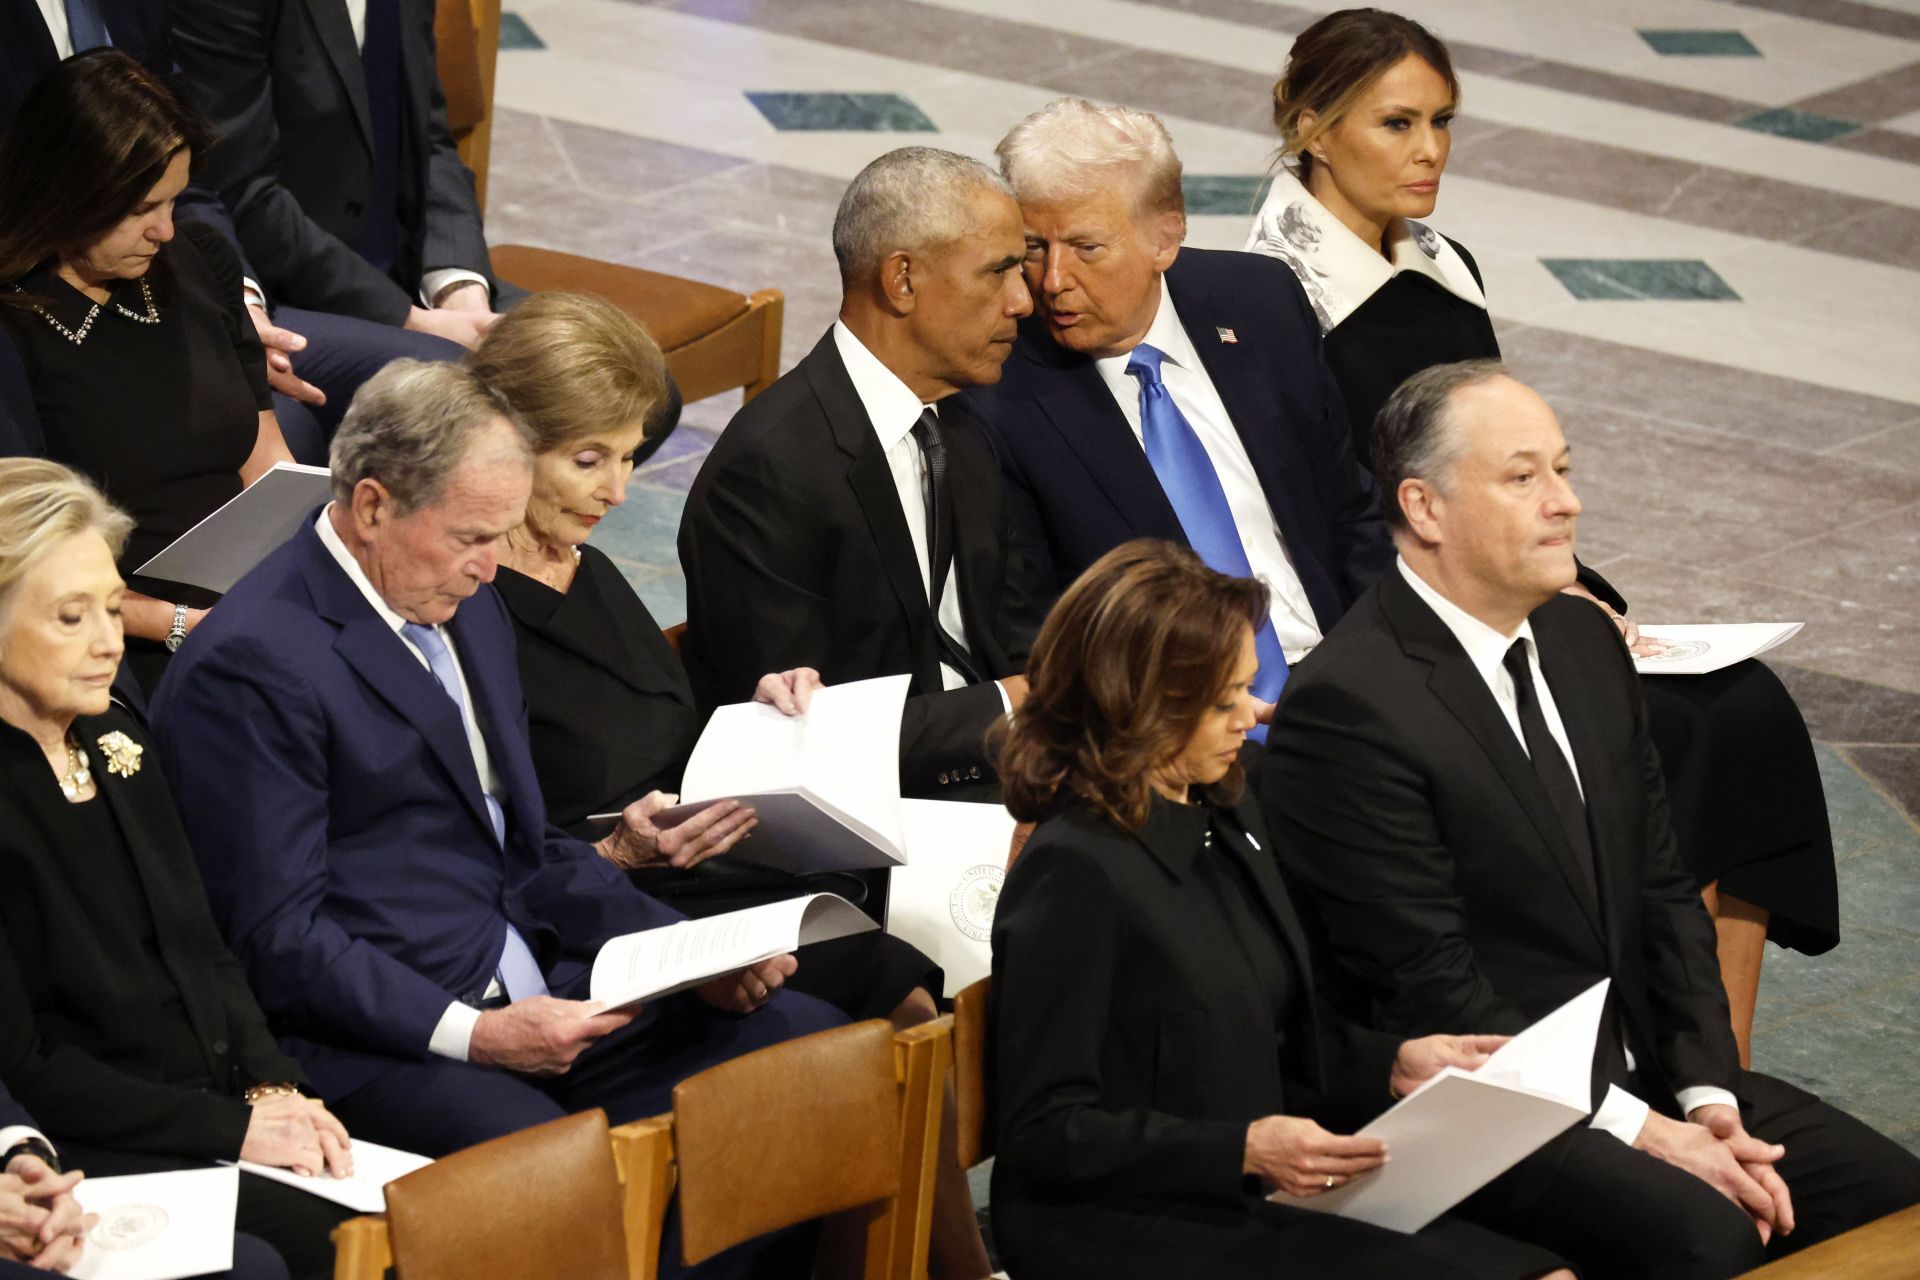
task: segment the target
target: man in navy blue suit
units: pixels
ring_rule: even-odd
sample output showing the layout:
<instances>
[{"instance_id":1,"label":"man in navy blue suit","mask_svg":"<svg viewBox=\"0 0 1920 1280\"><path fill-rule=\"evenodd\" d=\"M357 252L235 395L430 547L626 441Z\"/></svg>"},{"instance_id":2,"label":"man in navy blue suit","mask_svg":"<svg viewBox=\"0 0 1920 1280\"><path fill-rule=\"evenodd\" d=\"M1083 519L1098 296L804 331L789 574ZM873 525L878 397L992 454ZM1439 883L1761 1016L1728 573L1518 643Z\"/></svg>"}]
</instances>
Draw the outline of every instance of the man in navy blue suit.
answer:
<instances>
[{"instance_id":1,"label":"man in navy blue suit","mask_svg":"<svg viewBox=\"0 0 1920 1280\"><path fill-rule=\"evenodd\" d=\"M1392 560L1371 482L1353 459L1340 395L1321 357L1318 326L1297 282L1283 264L1240 253L1182 249L1185 221L1179 162L1160 120L1144 112L1062 98L1017 125L997 149L1027 225L1026 275L1035 305L998 384L965 393L987 426L1006 475L1021 552L1055 594L1112 546L1143 535L1187 543L1217 570L1264 579L1273 595L1270 625L1256 638L1262 661L1255 693L1271 703L1286 674Z\"/></svg>"},{"instance_id":2,"label":"man in navy blue suit","mask_svg":"<svg viewBox=\"0 0 1920 1280\"><path fill-rule=\"evenodd\" d=\"M677 1081L735 1055L845 1021L827 1006L779 988L796 963L784 956L650 1005L637 1017L586 1001L591 965L605 939L681 919L634 887L603 853L548 826L534 770L508 612L490 585L502 537L521 522L531 486L532 452L522 425L460 366L396 361L359 393L332 446L334 502L240 581L176 657L154 700L155 732L217 916L283 1044L357 1136L438 1155L575 1110L604 1106L616 1123L667 1109ZM616 840L637 860L720 834L722 822L659 833L647 820L653 796L631 807Z\"/></svg>"}]
</instances>

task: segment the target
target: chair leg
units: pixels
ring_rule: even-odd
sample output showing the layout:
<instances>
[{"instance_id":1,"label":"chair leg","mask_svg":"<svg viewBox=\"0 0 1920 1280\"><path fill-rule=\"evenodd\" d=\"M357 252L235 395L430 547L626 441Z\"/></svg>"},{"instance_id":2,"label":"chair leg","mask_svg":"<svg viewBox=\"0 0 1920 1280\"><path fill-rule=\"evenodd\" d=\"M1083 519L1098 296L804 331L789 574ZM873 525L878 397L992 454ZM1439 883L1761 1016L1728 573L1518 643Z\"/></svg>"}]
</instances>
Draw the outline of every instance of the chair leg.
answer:
<instances>
[{"instance_id":1,"label":"chair leg","mask_svg":"<svg viewBox=\"0 0 1920 1280\"><path fill-rule=\"evenodd\" d=\"M1769 912L1743 900L1719 893L1717 883L1706 886L1702 896L1715 923L1719 967L1728 998L1733 1031L1742 1068L1751 1068L1751 1036L1764 957Z\"/></svg>"}]
</instances>

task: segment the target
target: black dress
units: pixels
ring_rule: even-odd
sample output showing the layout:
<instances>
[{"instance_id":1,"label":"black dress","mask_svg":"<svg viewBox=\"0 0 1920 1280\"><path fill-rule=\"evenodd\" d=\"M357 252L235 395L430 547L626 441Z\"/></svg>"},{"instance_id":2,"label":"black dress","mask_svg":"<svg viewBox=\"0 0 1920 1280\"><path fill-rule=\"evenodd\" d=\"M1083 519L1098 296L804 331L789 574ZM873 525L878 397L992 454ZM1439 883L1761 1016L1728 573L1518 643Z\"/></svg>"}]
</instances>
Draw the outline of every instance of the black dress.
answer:
<instances>
[{"instance_id":1,"label":"black dress","mask_svg":"<svg viewBox=\"0 0 1920 1280\"><path fill-rule=\"evenodd\" d=\"M536 773L553 822L585 835L581 822L591 814L617 811L653 790L674 791L702 727L683 666L639 597L615 565L592 546L582 546L574 579L565 593L503 566L494 582L513 619ZM945 984L939 967L917 949L885 932L869 932L801 949L799 968L789 986L833 1004L856 1019L886 1016L918 986L938 998ZM639 889L689 915L702 916L824 889L857 899L864 889L855 877L801 878L770 871L748 870L741 846L686 871L648 867L630 873Z\"/></svg>"},{"instance_id":2,"label":"black dress","mask_svg":"<svg viewBox=\"0 0 1920 1280\"><path fill-rule=\"evenodd\" d=\"M253 1084L305 1081L299 1066L281 1051L213 920L190 848L152 746L135 717L115 707L102 716L77 718L72 734L90 757L97 795L83 804L67 802L37 743L24 732L0 723L0 947L0 1078L58 1146L66 1163L99 1176L198 1167L239 1157L251 1113L242 1095ZM242 1175L238 1227L269 1240L297 1277L331 1274L330 1231L348 1212L315 1197L251 1175ZM113 773L102 739L115 733L141 752L131 775Z\"/></svg>"},{"instance_id":3,"label":"black dress","mask_svg":"<svg viewBox=\"0 0 1920 1280\"><path fill-rule=\"evenodd\" d=\"M210 593L166 583L142 582L131 572L243 489L239 473L258 441L259 413L272 407L263 352L241 298L241 268L229 244L204 224L181 223L174 239L160 249L147 276L160 321L142 324L118 309L146 316L140 281L117 282L81 344L74 343L33 309L11 303L0 307L0 323L19 350L43 429L47 455L87 475L136 522L119 563L132 588L163 599L205 608L215 600ZM49 262L18 284L69 331L79 331L93 303L59 278ZM128 638L128 663L150 693L164 667L167 651L156 641Z\"/></svg>"},{"instance_id":4,"label":"black dress","mask_svg":"<svg viewBox=\"0 0 1920 1280\"><path fill-rule=\"evenodd\" d=\"M1183 805L1156 798L1143 830L1131 834L1089 809L1074 807L1041 823L1005 881L993 928L993 1070L999 1143L993 1178L994 1234L1009 1273L1025 1280L1121 1280L1193 1275L1219 1280L1535 1277L1562 1265L1549 1253L1447 1217L1412 1235L1269 1203L1241 1170L1248 1125L1278 1113L1307 1117L1346 1133L1391 1105L1386 1084L1400 1040L1322 1015L1306 940L1255 806L1247 802Z\"/></svg>"},{"instance_id":5,"label":"black dress","mask_svg":"<svg viewBox=\"0 0 1920 1280\"><path fill-rule=\"evenodd\" d=\"M1787 689L1763 662L1750 659L1706 676L1648 676L1641 680L1683 855L1701 887L1717 881L1721 891L1769 911L1768 935L1774 942L1812 955L1827 951L1839 942L1837 879L1825 799L1809 732ZM1386 400L1408 377L1435 364L1501 356L1488 313L1417 272L1402 270L1325 335L1325 355L1348 408L1357 457L1368 463L1371 425ZM1628 603L1601 575L1582 565L1580 583L1621 612ZM1449 240L1479 281L1478 267L1465 248Z\"/></svg>"}]
</instances>

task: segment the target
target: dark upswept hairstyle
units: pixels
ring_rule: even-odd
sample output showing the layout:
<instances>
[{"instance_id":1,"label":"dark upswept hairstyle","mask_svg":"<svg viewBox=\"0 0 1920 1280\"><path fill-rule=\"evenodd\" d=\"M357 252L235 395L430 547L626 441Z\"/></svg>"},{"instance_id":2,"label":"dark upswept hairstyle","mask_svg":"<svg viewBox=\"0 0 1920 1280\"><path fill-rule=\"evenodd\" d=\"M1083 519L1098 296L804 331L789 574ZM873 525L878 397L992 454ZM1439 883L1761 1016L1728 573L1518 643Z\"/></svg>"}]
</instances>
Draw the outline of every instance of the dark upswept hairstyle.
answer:
<instances>
[{"instance_id":1,"label":"dark upswept hairstyle","mask_svg":"<svg viewBox=\"0 0 1920 1280\"><path fill-rule=\"evenodd\" d=\"M182 148L197 152L209 144L209 130L153 73L124 53L104 47L69 58L49 69L27 94L0 146L0 285L14 284L51 256L71 253L101 238L140 205ZM10 289L0 289L0 298L19 299Z\"/></svg>"},{"instance_id":2,"label":"dark upswept hairstyle","mask_svg":"<svg viewBox=\"0 0 1920 1280\"><path fill-rule=\"evenodd\" d=\"M1370 7L1334 11L1312 24L1295 39L1285 69L1273 88L1273 121L1282 138L1281 156L1295 160L1297 177L1305 184L1311 174L1312 158L1306 147L1341 119L1380 76L1410 54L1424 59L1445 81L1456 105L1461 91L1446 45L1419 22L1398 14ZM1301 114L1311 110L1316 118L1311 131L1302 130Z\"/></svg>"},{"instance_id":3,"label":"dark upswept hairstyle","mask_svg":"<svg viewBox=\"0 0 1920 1280\"><path fill-rule=\"evenodd\" d=\"M1039 821L1073 804L1086 804L1126 830L1139 830L1152 804L1151 774L1177 756L1232 678L1242 650L1243 627L1260 625L1268 610L1268 589L1258 581L1218 574L1187 548L1156 539L1136 539L1107 552L1068 587L1043 624L1027 665L1028 693L1016 714L998 731L998 767L1007 808L1020 821ZM1245 780L1238 765L1217 785L1223 795L1235 795Z\"/></svg>"}]
</instances>

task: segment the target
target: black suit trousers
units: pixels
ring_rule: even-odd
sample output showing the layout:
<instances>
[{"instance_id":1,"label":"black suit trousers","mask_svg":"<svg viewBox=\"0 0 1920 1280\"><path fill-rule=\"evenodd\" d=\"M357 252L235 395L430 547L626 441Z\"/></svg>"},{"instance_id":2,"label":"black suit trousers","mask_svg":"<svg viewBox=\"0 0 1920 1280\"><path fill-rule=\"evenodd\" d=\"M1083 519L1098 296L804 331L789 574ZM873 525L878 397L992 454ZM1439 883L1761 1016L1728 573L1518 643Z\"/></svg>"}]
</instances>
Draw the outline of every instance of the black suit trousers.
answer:
<instances>
[{"instance_id":1,"label":"black suit trousers","mask_svg":"<svg viewBox=\"0 0 1920 1280\"><path fill-rule=\"evenodd\" d=\"M1742 1118L1749 1133L1787 1148L1776 1168L1789 1188L1796 1221L1796 1231L1765 1246L1746 1213L1697 1176L1630 1147L1608 1133L1581 1126L1549 1144L1458 1207L1458 1215L1504 1234L1552 1249L1574 1264L1584 1280L1723 1280L1920 1201L1920 1159L1843 1111L1762 1074L1744 1076Z\"/></svg>"}]
</instances>

